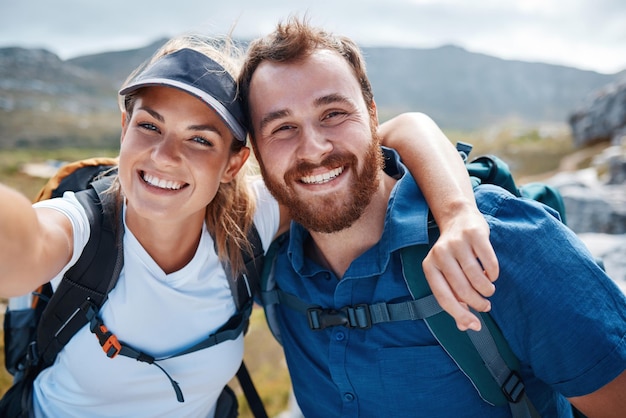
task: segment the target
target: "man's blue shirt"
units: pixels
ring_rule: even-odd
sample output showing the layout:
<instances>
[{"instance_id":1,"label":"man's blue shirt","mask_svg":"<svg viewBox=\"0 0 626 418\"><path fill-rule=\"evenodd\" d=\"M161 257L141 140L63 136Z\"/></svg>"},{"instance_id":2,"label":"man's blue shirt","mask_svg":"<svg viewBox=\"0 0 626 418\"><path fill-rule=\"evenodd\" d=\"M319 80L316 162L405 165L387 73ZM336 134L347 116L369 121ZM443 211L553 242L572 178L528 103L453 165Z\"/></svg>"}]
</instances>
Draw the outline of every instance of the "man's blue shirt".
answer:
<instances>
[{"instance_id":1,"label":"man's blue shirt","mask_svg":"<svg viewBox=\"0 0 626 418\"><path fill-rule=\"evenodd\" d=\"M529 396L544 417L570 416L568 403L559 392L568 397L590 393L608 383L626 368L626 299L614 284L597 266L580 241L544 205L516 198L495 186L480 186L476 191L477 201L491 228L490 238L499 260L501 271L496 293L492 298L492 314L522 364L522 374ZM277 310L283 345L298 403L307 417L370 417L393 416L464 417L510 417L509 407L494 407L482 400L470 382L429 331L424 321L403 321L378 324L367 330L339 326L318 331L310 330L306 316L279 305ZM399 179L390 196L383 234L379 242L353 261L342 279L305 256L303 250L310 235L302 226L293 223L288 244L282 246L276 261L275 279L280 288L310 304L336 309L361 303L398 302L411 299L402 272L399 250L404 247L427 242L428 209L423 197L410 174L406 173Z\"/></svg>"}]
</instances>

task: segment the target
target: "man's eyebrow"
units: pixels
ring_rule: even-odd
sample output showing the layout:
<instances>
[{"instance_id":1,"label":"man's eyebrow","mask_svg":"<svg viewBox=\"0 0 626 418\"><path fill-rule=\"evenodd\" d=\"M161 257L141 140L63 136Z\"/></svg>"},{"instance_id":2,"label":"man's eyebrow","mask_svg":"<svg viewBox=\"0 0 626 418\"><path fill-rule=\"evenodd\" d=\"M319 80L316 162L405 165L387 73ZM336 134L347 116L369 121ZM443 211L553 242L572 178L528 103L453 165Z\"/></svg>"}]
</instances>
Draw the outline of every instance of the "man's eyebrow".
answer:
<instances>
[{"instance_id":1,"label":"man's eyebrow","mask_svg":"<svg viewBox=\"0 0 626 418\"><path fill-rule=\"evenodd\" d=\"M327 104L339 103L351 104L355 103L350 99L343 95L339 94L330 94L316 99L314 102L316 106L329 105Z\"/></svg>"},{"instance_id":2,"label":"man's eyebrow","mask_svg":"<svg viewBox=\"0 0 626 418\"><path fill-rule=\"evenodd\" d=\"M261 120L260 125L260 131L261 131L269 124L275 120L285 117L290 115L292 113L290 111L286 109L282 109L282 110L273 111L264 116Z\"/></svg>"}]
</instances>

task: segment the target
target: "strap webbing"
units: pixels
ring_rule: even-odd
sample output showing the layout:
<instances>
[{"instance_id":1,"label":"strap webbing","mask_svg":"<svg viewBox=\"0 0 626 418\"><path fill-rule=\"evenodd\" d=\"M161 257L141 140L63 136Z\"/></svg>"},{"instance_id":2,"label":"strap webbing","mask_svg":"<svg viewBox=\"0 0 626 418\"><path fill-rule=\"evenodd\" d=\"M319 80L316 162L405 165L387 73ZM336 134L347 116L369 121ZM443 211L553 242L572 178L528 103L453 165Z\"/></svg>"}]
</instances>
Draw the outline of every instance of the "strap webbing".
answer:
<instances>
[{"instance_id":1,"label":"strap webbing","mask_svg":"<svg viewBox=\"0 0 626 418\"><path fill-rule=\"evenodd\" d=\"M247 400L249 406L255 418L269 418L266 412L262 401L254 385L244 362L242 362L237 374L238 380Z\"/></svg>"},{"instance_id":2,"label":"strap webbing","mask_svg":"<svg viewBox=\"0 0 626 418\"><path fill-rule=\"evenodd\" d=\"M159 368L166 376L169 380L175 392L178 402L184 402L184 397L179 385L162 366L156 362L177 357L213 346L227 340L234 340L242 333L250 314L251 309L237 313L230 318L228 322L213 334L210 335L200 342L189 348L165 357L157 358L135 349L131 346L119 340L104 324L98 313L98 309L96 305L88 299L81 308L85 313L90 325L90 331L95 334L107 357L112 358L120 355L153 365Z\"/></svg>"},{"instance_id":3,"label":"strap webbing","mask_svg":"<svg viewBox=\"0 0 626 418\"><path fill-rule=\"evenodd\" d=\"M396 303L390 303L382 302L370 305L364 304L343 307L339 309L325 309L317 305L308 304L295 296L276 288L262 293L263 303L265 307L275 304L280 304L298 312L305 314L309 320L309 325L312 330L320 330L328 327L341 325L351 328L361 328L366 329L376 324L388 322L425 319L443 311L432 294L419 299Z\"/></svg>"},{"instance_id":4,"label":"strap webbing","mask_svg":"<svg viewBox=\"0 0 626 418\"><path fill-rule=\"evenodd\" d=\"M527 395L525 391L524 385L518 373L511 370L500 354L496 343L489 329L482 316L474 312L481 322L481 331L477 332L468 329L467 333L474 346L483 360L487 368L493 377L500 386L508 400L513 417L518 418L542 418L536 410Z\"/></svg>"}]
</instances>

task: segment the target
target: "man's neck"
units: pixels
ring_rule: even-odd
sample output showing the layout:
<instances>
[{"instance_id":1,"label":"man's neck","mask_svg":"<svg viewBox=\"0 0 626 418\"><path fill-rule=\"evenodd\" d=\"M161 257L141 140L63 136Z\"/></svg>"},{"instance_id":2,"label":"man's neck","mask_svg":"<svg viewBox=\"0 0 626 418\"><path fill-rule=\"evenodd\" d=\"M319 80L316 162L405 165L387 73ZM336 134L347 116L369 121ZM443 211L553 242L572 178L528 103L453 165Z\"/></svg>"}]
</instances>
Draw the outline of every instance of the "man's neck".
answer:
<instances>
[{"instance_id":1,"label":"man's neck","mask_svg":"<svg viewBox=\"0 0 626 418\"><path fill-rule=\"evenodd\" d=\"M306 245L305 251L306 255L321 265L334 272L337 277L341 279L353 261L379 241L383 233L386 213L390 194L396 180L383 174L380 186L373 196L371 201L361 216L348 228L332 233L310 232L312 239Z\"/></svg>"}]
</instances>

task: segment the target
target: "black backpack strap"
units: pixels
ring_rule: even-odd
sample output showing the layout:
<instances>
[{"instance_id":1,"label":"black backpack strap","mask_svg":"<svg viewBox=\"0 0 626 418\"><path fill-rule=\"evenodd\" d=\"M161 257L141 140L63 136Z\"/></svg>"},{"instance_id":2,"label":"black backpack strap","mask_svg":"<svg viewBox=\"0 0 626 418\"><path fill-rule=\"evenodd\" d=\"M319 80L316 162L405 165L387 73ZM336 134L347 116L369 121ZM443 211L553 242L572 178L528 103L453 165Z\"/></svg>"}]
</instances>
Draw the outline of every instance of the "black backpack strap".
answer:
<instances>
[{"instance_id":1,"label":"black backpack strap","mask_svg":"<svg viewBox=\"0 0 626 418\"><path fill-rule=\"evenodd\" d=\"M260 279L263 267L264 259L264 253L261 239L256 227L253 223L247 235L252 251L242 251L245 268L245 272L241 274L238 278L233 280L229 266L225 267L233 295L238 309L246 311L247 313L244 332L247 332L248 319L252 310L254 298L260 296ZM244 361L243 360L237 374L237 378L246 398L249 406L255 418L266 418L268 417L261 399L255 387Z\"/></svg>"},{"instance_id":2,"label":"black backpack strap","mask_svg":"<svg viewBox=\"0 0 626 418\"><path fill-rule=\"evenodd\" d=\"M244 361L242 361L241 365L236 375L246 397L249 406L255 418L269 418L266 412L262 401L253 383Z\"/></svg>"},{"instance_id":3,"label":"black backpack strap","mask_svg":"<svg viewBox=\"0 0 626 418\"><path fill-rule=\"evenodd\" d=\"M245 272L234 278L232 272L229 262L224 262L223 264L236 305L237 309L240 310L247 306L250 300L260 294L260 282L261 272L263 267L264 253L261 239L256 227L253 223L248 232L247 237L251 247L251 252L246 249L242 249L242 254L245 268Z\"/></svg>"},{"instance_id":4,"label":"black backpack strap","mask_svg":"<svg viewBox=\"0 0 626 418\"><path fill-rule=\"evenodd\" d=\"M374 304L360 304L345 306L338 309L330 309L307 303L295 296L276 288L263 292L263 304L267 307L276 304L280 304L307 316L310 329L314 331L336 326L344 326L348 328L356 328L367 329L377 324L388 322L425 319L443 311L432 294L419 299L395 303L382 302Z\"/></svg>"},{"instance_id":5,"label":"black backpack strap","mask_svg":"<svg viewBox=\"0 0 626 418\"><path fill-rule=\"evenodd\" d=\"M112 178L106 178L95 182L94 187L75 193L76 197L83 206L89 219L91 235L78 262L67 271L43 312L37 331L37 348L30 352L37 353L39 358L33 360L41 363L42 368L51 365L59 352L78 330L87 323L86 312L80 308L84 301L88 299L101 306L110 290L116 282L123 263L123 250L121 245L122 233L117 233L119 226L116 218L114 200L103 196L102 192L111 184Z\"/></svg>"}]
</instances>

